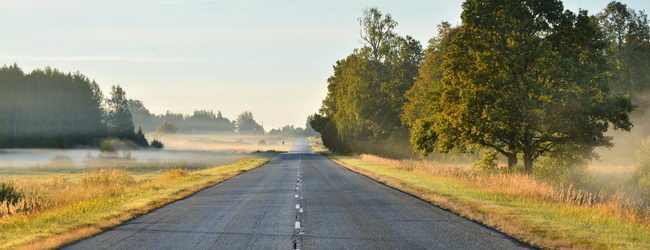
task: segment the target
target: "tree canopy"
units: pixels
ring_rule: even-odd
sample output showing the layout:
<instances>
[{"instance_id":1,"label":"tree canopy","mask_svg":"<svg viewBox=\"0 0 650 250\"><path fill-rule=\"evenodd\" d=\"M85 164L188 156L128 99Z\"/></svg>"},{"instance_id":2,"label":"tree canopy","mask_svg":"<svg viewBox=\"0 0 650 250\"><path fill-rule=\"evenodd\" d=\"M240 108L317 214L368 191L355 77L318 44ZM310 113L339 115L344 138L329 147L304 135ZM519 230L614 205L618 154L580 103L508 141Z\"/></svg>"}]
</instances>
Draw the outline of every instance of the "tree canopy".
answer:
<instances>
[{"instance_id":1,"label":"tree canopy","mask_svg":"<svg viewBox=\"0 0 650 250\"><path fill-rule=\"evenodd\" d=\"M413 146L425 154L434 151L448 152L454 149L467 150L486 147L507 156L509 167L515 167L519 156L523 156L525 169L530 172L534 160L543 155L570 151L590 154L594 147L610 145L610 138L603 134L611 127L628 130L632 127L628 115L633 108L628 98L610 93L608 86L610 66L604 53L608 45L595 19L584 11L576 14L564 9L560 1L520 1L468 0L463 4L462 23L457 32L448 32L433 42L420 73L418 88L425 88L428 93L418 93L414 89L408 96L412 104L406 106L404 118L411 125ZM434 70L425 70L432 65L439 68L439 73ZM453 36L447 45L445 36ZM438 54L444 54L440 63Z\"/></svg>"},{"instance_id":2,"label":"tree canopy","mask_svg":"<svg viewBox=\"0 0 650 250\"><path fill-rule=\"evenodd\" d=\"M0 135L0 147L70 147L82 145L98 145L100 141L108 137L115 137L131 140L146 146L146 140L143 133L136 133L133 126L130 113L126 106L125 91L118 86L114 87L110 98L105 99L98 84L80 73L63 73L55 69L50 68L38 69L26 74L16 64L9 66L0 67Z\"/></svg>"},{"instance_id":3,"label":"tree canopy","mask_svg":"<svg viewBox=\"0 0 650 250\"><path fill-rule=\"evenodd\" d=\"M399 36L393 31L397 24L389 14L384 14L373 8L364 11L360 20L360 36L365 43L363 47L354 50L352 54L345 58L336 62L333 75L328 78L328 94L318 115L312 119L311 126L323 136L324 143L333 150L342 152L348 149L358 152L368 152L399 155L408 154L408 131L400 121L400 112L406 100L404 94L412 85L422 58L422 49L420 43L412 38ZM389 140L405 147L383 148Z\"/></svg>"},{"instance_id":4,"label":"tree canopy","mask_svg":"<svg viewBox=\"0 0 650 250\"><path fill-rule=\"evenodd\" d=\"M236 120L236 124L237 132L241 134L264 134L264 128L259 124L255 120L251 111L245 111L239 115Z\"/></svg>"}]
</instances>

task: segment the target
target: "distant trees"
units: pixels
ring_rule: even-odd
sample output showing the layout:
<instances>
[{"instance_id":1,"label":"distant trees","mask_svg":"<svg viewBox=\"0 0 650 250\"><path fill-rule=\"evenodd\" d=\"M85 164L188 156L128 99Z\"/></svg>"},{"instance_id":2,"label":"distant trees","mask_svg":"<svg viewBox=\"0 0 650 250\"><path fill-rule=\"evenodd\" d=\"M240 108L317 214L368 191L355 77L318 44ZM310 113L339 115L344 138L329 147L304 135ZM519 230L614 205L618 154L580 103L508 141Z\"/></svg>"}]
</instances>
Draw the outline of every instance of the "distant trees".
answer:
<instances>
[{"instance_id":1,"label":"distant trees","mask_svg":"<svg viewBox=\"0 0 650 250\"><path fill-rule=\"evenodd\" d=\"M179 113L175 113L168 111L162 115L156 115L149 112L139 100L128 100L129 108L133 116L134 125L141 126L146 131L158 131L160 126L166 124L165 127L174 126L173 133L179 132L190 133L235 133L235 124L225 117L219 110L216 114L210 110L197 110L191 115L186 115ZM172 132L165 129L166 133Z\"/></svg>"},{"instance_id":2,"label":"distant trees","mask_svg":"<svg viewBox=\"0 0 650 250\"><path fill-rule=\"evenodd\" d=\"M107 128L103 121L102 96L96 83L79 73L63 73L51 68L36 70L26 74L16 64L9 66L0 67L0 112L0 147L70 147L74 145L97 145L99 139L107 136Z\"/></svg>"},{"instance_id":3,"label":"distant trees","mask_svg":"<svg viewBox=\"0 0 650 250\"><path fill-rule=\"evenodd\" d=\"M205 110L197 110L190 116L186 118L185 122L195 130L207 132L234 132L235 126L229 119L224 117L220 111L215 115L213 111Z\"/></svg>"},{"instance_id":4,"label":"distant trees","mask_svg":"<svg viewBox=\"0 0 650 250\"><path fill-rule=\"evenodd\" d=\"M240 114L237 118L235 122L235 125L237 129L237 132L241 134L264 134L264 128L254 120L252 112L248 111L244 111L244 112Z\"/></svg>"},{"instance_id":5,"label":"distant trees","mask_svg":"<svg viewBox=\"0 0 650 250\"><path fill-rule=\"evenodd\" d=\"M606 50L614 77L610 85L615 92L628 95L632 98L634 104L638 105L642 113L646 112L650 106L650 98L647 97L650 92L650 27L648 24L648 18L646 13L642 11L636 11L617 1L611 1L602 12L597 15L598 22L605 34L605 38L609 44Z\"/></svg>"},{"instance_id":6,"label":"distant trees","mask_svg":"<svg viewBox=\"0 0 650 250\"><path fill-rule=\"evenodd\" d=\"M26 75L16 64L9 66L0 67L0 124L0 147L70 147L78 145L98 145L101 140L109 137L113 137L132 141L143 146L148 146L147 140L141 130L136 134L126 102L126 94L120 86L113 86L110 98L105 99L98 85L80 73L63 73L51 68L37 69Z\"/></svg>"},{"instance_id":7,"label":"distant trees","mask_svg":"<svg viewBox=\"0 0 650 250\"><path fill-rule=\"evenodd\" d=\"M130 99L127 101L129 110L132 116L134 125L140 127L145 131L152 131L161 123L160 118L150 112L144 105L142 101L133 99Z\"/></svg>"},{"instance_id":8,"label":"distant trees","mask_svg":"<svg viewBox=\"0 0 650 250\"><path fill-rule=\"evenodd\" d=\"M166 134L173 134L178 132L178 128L176 126L169 122L165 121L158 126L156 128L156 132Z\"/></svg>"},{"instance_id":9,"label":"distant trees","mask_svg":"<svg viewBox=\"0 0 650 250\"><path fill-rule=\"evenodd\" d=\"M408 36L404 37L399 36L392 30L398 25L389 14L385 15L375 8L364 11L363 15L359 20L361 31L361 37L365 44L362 48L356 49L347 58L337 61L334 67L334 74L328 78L328 94L319 113L312 119L311 126L323 136L324 143L332 150L342 152L348 149L358 152L380 153L386 155L408 155L410 151L408 147L408 129L400 122L400 112L406 100L404 94L412 85L422 58L422 49L420 43ZM390 147L383 146L390 143Z\"/></svg>"},{"instance_id":10,"label":"distant trees","mask_svg":"<svg viewBox=\"0 0 650 250\"><path fill-rule=\"evenodd\" d=\"M106 123L108 127L109 133L111 136L121 139L126 139L131 138L134 134L134 127L131 113L129 110L125 91L118 85L111 88L111 96L106 100L107 112Z\"/></svg>"}]
</instances>

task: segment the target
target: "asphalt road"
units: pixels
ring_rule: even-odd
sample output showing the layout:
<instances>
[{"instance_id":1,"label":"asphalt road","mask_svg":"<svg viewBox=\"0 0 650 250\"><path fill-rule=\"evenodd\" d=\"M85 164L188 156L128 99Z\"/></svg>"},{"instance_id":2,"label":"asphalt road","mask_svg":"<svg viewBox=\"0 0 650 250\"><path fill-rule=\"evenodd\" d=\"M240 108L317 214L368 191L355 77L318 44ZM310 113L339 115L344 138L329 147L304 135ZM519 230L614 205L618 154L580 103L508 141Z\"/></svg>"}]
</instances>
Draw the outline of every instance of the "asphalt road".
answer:
<instances>
[{"instance_id":1,"label":"asphalt road","mask_svg":"<svg viewBox=\"0 0 650 250\"><path fill-rule=\"evenodd\" d=\"M382 185L337 165L321 155L312 153L302 139L298 140L292 152L279 155L267 164L186 198L129 221L108 231L66 247L68 249L305 249L505 249L528 248L505 235L465 219L410 196Z\"/></svg>"}]
</instances>

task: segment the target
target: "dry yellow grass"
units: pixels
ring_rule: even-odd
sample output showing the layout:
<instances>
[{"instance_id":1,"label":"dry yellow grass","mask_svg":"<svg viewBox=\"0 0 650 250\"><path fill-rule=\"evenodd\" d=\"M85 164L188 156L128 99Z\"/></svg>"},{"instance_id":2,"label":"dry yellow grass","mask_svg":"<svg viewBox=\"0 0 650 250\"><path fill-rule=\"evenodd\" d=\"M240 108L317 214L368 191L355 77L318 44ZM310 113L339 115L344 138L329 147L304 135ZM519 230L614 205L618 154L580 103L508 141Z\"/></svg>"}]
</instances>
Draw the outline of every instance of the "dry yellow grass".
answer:
<instances>
[{"instance_id":1,"label":"dry yellow grass","mask_svg":"<svg viewBox=\"0 0 650 250\"><path fill-rule=\"evenodd\" d=\"M366 162L379 165L389 166L410 171L417 171L428 175L454 178L470 185L519 197L523 197L552 202L559 202L573 205L595 207L605 210L610 214L628 220L632 220L644 223L650 223L649 213L643 209L643 201L637 198L630 198L621 190L611 195L603 191L594 193L576 188L572 185L555 185L535 179L529 175L513 173L480 173L468 171L469 166L448 165L416 160L393 160L371 155L362 155L358 158Z\"/></svg>"},{"instance_id":2,"label":"dry yellow grass","mask_svg":"<svg viewBox=\"0 0 650 250\"><path fill-rule=\"evenodd\" d=\"M46 249L57 248L67 243L87 237L119 224L124 221L145 213L175 200L189 196L193 193L263 164L269 158L249 158L227 165L190 171L183 169L172 169L154 174L143 174L148 177L135 177L134 173L122 170L100 170L83 173L63 174L52 176L45 175L38 178L17 178L0 180L5 183L11 182L21 193L20 202L8 202L0 205L4 205L0 219L0 248ZM22 200L28 203L23 205Z\"/></svg>"},{"instance_id":3,"label":"dry yellow grass","mask_svg":"<svg viewBox=\"0 0 650 250\"><path fill-rule=\"evenodd\" d=\"M411 194L465 217L501 231L531 245L545 249L650 249L650 221L647 215L647 209L635 207L637 203L620 192L610 195L589 193L570 186L555 186L535 179L529 176L515 174L477 173L467 170L468 166L447 165L420 161L397 161L369 155L354 157L328 155L340 164L356 172L360 173L387 185Z\"/></svg>"}]
</instances>

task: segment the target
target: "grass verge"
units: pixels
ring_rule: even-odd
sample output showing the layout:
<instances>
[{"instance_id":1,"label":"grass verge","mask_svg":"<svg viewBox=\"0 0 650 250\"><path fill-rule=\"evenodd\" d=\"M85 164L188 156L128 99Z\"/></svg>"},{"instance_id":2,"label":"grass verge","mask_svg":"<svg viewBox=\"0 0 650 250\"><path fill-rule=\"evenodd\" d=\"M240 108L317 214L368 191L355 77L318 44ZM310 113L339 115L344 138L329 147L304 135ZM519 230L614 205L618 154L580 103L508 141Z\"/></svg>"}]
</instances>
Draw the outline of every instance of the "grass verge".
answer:
<instances>
[{"instance_id":1,"label":"grass verge","mask_svg":"<svg viewBox=\"0 0 650 250\"><path fill-rule=\"evenodd\" d=\"M645 219L640 219L631 214L618 214L609 206L597 204L588 206L544 199L518 192L509 192L503 189L492 188L488 185L481 185L448 175L436 175L434 171L425 171L398 167L394 165L377 163L376 161L364 161L363 158L334 155L326 155L336 162L349 169L369 177L384 184L416 196L435 205L503 232L531 245L544 248L601 249L650 249L650 228ZM481 177L473 177L480 182ZM521 189L529 188L523 185Z\"/></svg>"},{"instance_id":2,"label":"grass verge","mask_svg":"<svg viewBox=\"0 0 650 250\"><path fill-rule=\"evenodd\" d=\"M85 238L120 224L125 221L148 212L172 202L186 197L198 191L216 184L262 165L267 162L269 157L243 159L232 164L192 171L176 169L167 171L132 185L122 185L116 188L110 183L111 187L103 187L109 190L88 199L80 199L57 206L50 209L33 213L13 215L0 219L0 249L12 248L25 249L48 249L60 247L66 244ZM89 174L81 177L79 182L72 182L80 187L86 187L90 184L95 188L109 182L114 172L101 172L93 175Z\"/></svg>"}]
</instances>

